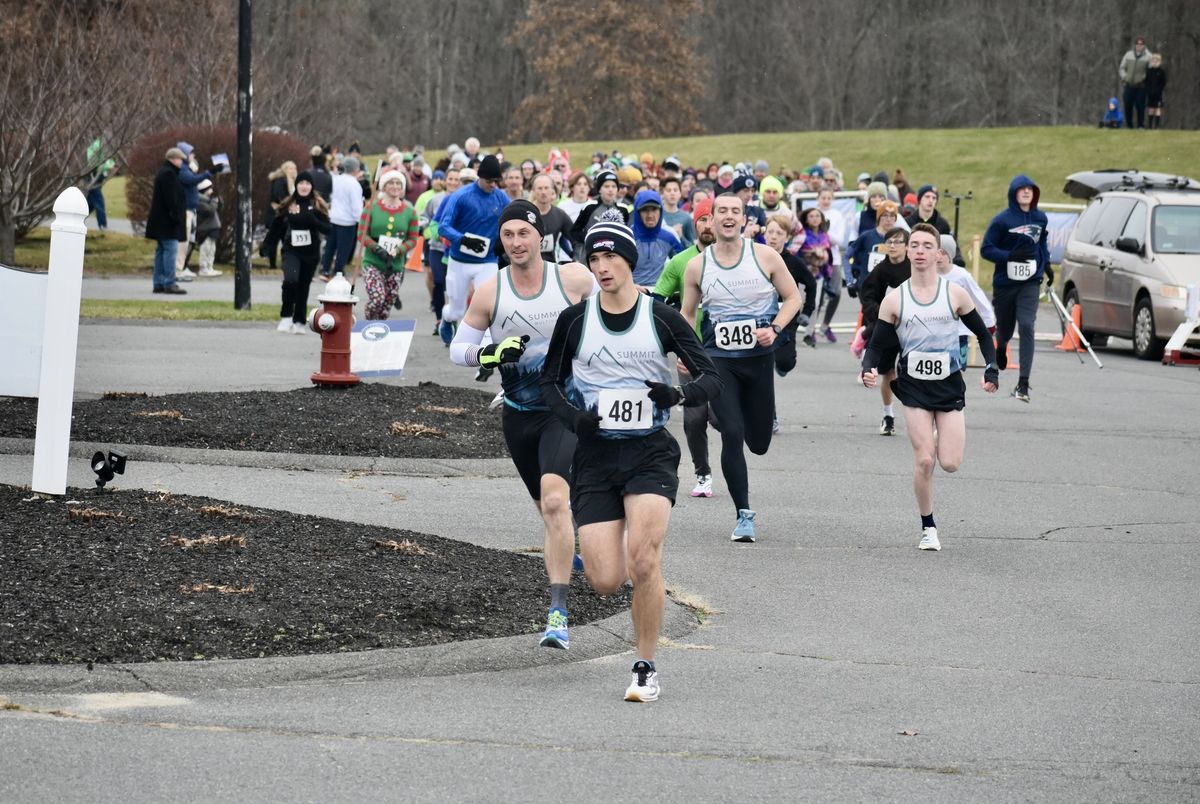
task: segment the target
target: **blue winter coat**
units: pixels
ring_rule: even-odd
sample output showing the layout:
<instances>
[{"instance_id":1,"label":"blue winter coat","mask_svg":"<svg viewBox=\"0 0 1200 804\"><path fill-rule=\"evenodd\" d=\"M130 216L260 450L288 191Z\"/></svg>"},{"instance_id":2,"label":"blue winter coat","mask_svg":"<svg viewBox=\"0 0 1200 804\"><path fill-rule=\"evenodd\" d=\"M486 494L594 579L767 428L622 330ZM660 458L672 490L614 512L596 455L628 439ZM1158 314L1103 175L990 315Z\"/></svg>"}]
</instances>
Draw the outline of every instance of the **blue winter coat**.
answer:
<instances>
[{"instance_id":1,"label":"blue winter coat","mask_svg":"<svg viewBox=\"0 0 1200 804\"><path fill-rule=\"evenodd\" d=\"M638 250L638 261L633 272L633 282L640 286L654 287L668 259L683 250L683 246L672 230L663 227L663 218L660 213L658 224L650 230L643 225L639 212L643 206L649 204L658 206L661 210L663 204L660 194L654 190L640 190L635 197L632 229Z\"/></svg>"}]
</instances>

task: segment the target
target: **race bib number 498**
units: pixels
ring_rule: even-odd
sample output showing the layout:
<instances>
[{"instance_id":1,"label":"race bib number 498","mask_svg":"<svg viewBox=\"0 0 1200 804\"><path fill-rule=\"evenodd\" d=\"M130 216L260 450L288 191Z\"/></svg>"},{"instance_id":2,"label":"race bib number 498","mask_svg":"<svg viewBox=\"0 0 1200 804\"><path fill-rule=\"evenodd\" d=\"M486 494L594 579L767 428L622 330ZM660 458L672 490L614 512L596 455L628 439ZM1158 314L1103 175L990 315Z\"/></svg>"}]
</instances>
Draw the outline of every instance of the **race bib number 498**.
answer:
<instances>
[{"instance_id":1,"label":"race bib number 498","mask_svg":"<svg viewBox=\"0 0 1200 804\"><path fill-rule=\"evenodd\" d=\"M755 320L751 319L740 320L719 322L714 325L714 334L716 346L721 349L730 351L752 349L758 344L755 334Z\"/></svg>"},{"instance_id":2,"label":"race bib number 498","mask_svg":"<svg viewBox=\"0 0 1200 804\"><path fill-rule=\"evenodd\" d=\"M948 352L915 352L909 352L907 365L909 375L917 379L926 380L939 380L947 378L950 373L950 360Z\"/></svg>"},{"instance_id":3,"label":"race bib number 498","mask_svg":"<svg viewBox=\"0 0 1200 804\"><path fill-rule=\"evenodd\" d=\"M609 430L638 430L651 428L653 421L653 405L645 388L628 388L624 389L600 389L598 396L598 412L601 417L599 428Z\"/></svg>"}]
</instances>

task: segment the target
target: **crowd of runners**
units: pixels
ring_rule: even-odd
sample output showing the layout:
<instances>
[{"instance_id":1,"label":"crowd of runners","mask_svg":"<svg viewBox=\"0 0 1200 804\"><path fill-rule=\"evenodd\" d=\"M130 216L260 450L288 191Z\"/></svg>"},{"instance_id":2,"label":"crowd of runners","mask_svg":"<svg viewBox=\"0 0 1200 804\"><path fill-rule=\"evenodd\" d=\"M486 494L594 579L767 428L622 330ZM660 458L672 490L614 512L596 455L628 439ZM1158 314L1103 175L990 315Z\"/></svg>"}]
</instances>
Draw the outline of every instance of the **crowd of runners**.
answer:
<instances>
[{"instance_id":1,"label":"crowd of runners","mask_svg":"<svg viewBox=\"0 0 1200 804\"><path fill-rule=\"evenodd\" d=\"M713 497L707 433L710 426L720 435L720 468L732 503L730 540L748 545L758 538L745 449L762 456L778 430L774 383L796 368L797 346L838 341L830 323L844 292L862 305L850 345L864 386L882 392L881 436L895 434L894 396L899 398L914 456L913 488L921 521L919 549L941 550L933 510L933 469L955 472L964 458L967 343L973 334L982 356L981 389L996 393L1014 328L1020 332L1020 375L1011 395L1029 403L1034 320L1041 281L1051 281L1045 215L1038 210L1038 186L1024 175L1014 178L1005 207L989 225L981 253L995 265L991 301L961 264L953 231L937 209L939 193L931 183L911 189L902 174L859 174L844 191L844 176L828 158L801 172L776 172L765 161L686 167L676 158L596 153L578 170L564 151L552 150L546 162L509 163L471 139L431 164L423 152L391 149L373 172L352 155L342 162L343 202L361 186L360 209L340 209L336 180L331 201L334 228L359 220L353 235L336 233L325 253L326 274L347 269L357 242L364 250L355 270L368 292L367 316L385 318L398 303L397 285L414 259L424 264L435 328L455 364L473 368L482 383L499 371L503 430L511 458L543 522L550 605L542 646L569 648L568 592L572 569L581 569L601 595L632 583L636 654L626 700L653 701L660 692L654 657L665 601L660 562L679 482L680 447L666 428L672 408L683 407L683 427L696 478L691 497Z\"/></svg>"}]
</instances>

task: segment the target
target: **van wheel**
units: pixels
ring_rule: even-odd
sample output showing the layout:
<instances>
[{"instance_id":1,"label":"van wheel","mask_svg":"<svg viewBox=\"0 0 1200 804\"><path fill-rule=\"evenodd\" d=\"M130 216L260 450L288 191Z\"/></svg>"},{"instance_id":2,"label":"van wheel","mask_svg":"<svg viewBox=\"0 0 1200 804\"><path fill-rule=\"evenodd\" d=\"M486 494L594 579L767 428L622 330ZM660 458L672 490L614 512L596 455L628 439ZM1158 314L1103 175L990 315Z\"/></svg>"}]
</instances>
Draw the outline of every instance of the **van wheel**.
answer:
<instances>
[{"instance_id":1,"label":"van wheel","mask_svg":"<svg viewBox=\"0 0 1200 804\"><path fill-rule=\"evenodd\" d=\"M1133 347L1135 355L1140 359L1147 360L1160 360L1166 343L1155 335L1155 327L1152 306L1149 298L1144 296L1139 298L1135 307L1133 326Z\"/></svg>"}]
</instances>

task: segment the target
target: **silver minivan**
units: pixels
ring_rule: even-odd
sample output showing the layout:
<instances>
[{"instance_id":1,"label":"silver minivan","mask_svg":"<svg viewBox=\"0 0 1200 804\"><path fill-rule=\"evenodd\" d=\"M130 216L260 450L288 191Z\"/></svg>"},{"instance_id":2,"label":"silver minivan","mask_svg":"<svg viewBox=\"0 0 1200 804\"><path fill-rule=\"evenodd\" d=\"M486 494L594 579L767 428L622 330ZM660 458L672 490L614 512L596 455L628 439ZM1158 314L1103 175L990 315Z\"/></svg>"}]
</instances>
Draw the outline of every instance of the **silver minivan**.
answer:
<instances>
[{"instance_id":1,"label":"silver minivan","mask_svg":"<svg viewBox=\"0 0 1200 804\"><path fill-rule=\"evenodd\" d=\"M1071 195L1091 199L1077 222L1067 244L1061 266L1064 300L1067 306L1081 305L1082 329L1088 338L1103 344L1109 335L1132 339L1135 354L1142 359L1160 359L1166 341L1185 319L1187 285L1200 283L1200 181L1161 174L1111 170L1072 174L1064 190Z\"/></svg>"}]
</instances>

